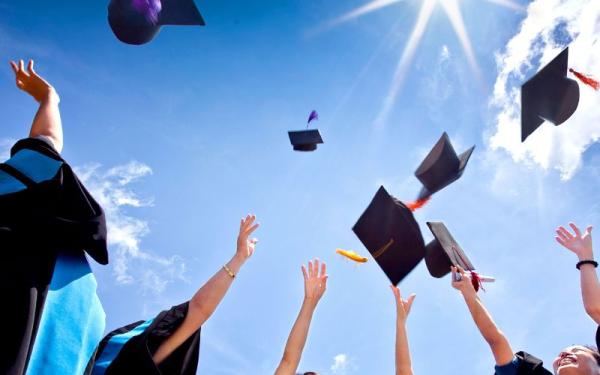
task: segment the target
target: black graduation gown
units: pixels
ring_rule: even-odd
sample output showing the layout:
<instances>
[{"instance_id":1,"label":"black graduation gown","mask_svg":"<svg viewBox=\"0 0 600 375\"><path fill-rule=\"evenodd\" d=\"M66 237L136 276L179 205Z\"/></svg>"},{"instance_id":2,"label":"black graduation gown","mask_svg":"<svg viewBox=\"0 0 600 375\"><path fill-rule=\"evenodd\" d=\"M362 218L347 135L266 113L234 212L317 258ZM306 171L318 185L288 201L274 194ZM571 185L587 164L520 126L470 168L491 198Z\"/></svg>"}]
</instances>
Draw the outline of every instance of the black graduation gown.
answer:
<instances>
[{"instance_id":1,"label":"black graduation gown","mask_svg":"<svg viewBox=\"0 0 600 375\"><path fill-rule=\"evenodd\" d=\"M106 335L99 345L96 353L89 363L85 375L122 375L133 374L156 375L195 375L199 358L200 328L181 345L162 363L158 366L153 362L152 357L162 342L172 335L186 317L188 310L188 302L187 302L160 313L153 319L146 321L139 321L117 329Z\"/></svg>"},{"instance_id":2,"label":"black graduation gown","mask_svg":"<svg viewBox=\"0 0 600 375\"><path fill-rule=\"evenodd\" d=\"M0 244L3 266L0 272L0 291L5 305L0 311L0 319L4 324L3 348L0 360L0 374L20 375L25 373L41 318L58 251L86 252L100 264L108 264L105 217L103 210L86 189L69 166L52 146L39 139L28 138L18 141L11 150L11 159L0 165ZM56 166L56 172L47 179L42 172L47 172L48 165ZM36 165L24 165L30 161Z\"/></svg>"}]
</instances>

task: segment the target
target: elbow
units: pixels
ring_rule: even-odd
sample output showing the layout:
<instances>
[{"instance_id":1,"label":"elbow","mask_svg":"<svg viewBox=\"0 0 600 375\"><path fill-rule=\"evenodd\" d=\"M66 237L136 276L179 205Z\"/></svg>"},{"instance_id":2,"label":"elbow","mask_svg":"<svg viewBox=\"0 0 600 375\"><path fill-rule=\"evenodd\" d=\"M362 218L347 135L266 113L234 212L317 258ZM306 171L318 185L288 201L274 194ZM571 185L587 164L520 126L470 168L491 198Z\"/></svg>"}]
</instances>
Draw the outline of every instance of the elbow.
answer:
<instances>
[{"instance_id":1,"label":"elbow","mask_svg":"<svg viewBox=\"0 0 600 375\"><path fill-rule=\"evenodd\" d=\"M487 342L492 349L499 346L504 345L508 342L507 341L506 337L502 331L498 330L497 330L492 334L485 338Z\"/></svg>"},{"instance_id":2,"label":"elbow","mask_svg":"<svg viewBox=\"0 0 600 375\"><path fill-rule=\"evenodd\" d=\"M199 327L209 318L212 313L200 299L196 298L192 298L189 302L188 310L188 314L192 321Z\"/></svg>"}]
</instances>

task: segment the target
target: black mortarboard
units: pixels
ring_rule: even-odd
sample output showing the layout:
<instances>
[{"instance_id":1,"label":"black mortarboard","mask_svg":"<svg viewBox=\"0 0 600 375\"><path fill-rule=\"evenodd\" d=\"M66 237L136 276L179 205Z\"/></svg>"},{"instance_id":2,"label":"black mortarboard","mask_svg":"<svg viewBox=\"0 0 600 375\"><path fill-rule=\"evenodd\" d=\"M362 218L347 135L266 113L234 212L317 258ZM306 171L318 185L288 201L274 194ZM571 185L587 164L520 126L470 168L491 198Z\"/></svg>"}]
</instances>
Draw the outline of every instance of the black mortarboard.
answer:
<instances>
[{"instance_id":1,"label":"black mortarboard","mask_svg":"<svg viewBox=\"0 0 600 375\"><path fill-rule=\"evenodd\" d=\"M472 271L475 269L465 253L442 222L426 222L435 238L428 243L425 249L425 261L430 274L438 279L451 272L451 266L460 266L466 271Z\"/></svg>"},{"instance_id":2,"label":"black mortarboard","mask_svg":"<svg viewBox=\"0 0 600 375\"><path fill-rule=\"evenodd\" d=\"M109 24L115 35L120 40L124 43L138 45L146 43L153 39L163 25L206 25L193 0L111 0L108 7L108 18Z\"/></svg>"},{"instance_id":3,"label":"black mortarboard","mask_svg":"<svg viewBox=\"0 0 600 375\"><path fill-rule=\"evenodd\" d=\"M319 129L309 129L311 130L291 131L288 132L291 144L293 145L293 149L297 151L313 151L317 148L317 144L324 143L318 130Z\"/></svg>"},{"instance_id":4,"label":"black mortarboard","mask_svg":"<svg viewBox=\"0 0 600 375\"><path fill-rule=\"evenodd\" d=\"M579 102L579 87L577 81L567 78L568 64L568 47L530 79L521 86L521 137L522 143L531 134L545 121L549 121L555 125L559 125L566 121L576 110Z\"/></svg>"},{"instance_id":5,"label":"black mortarboard","mask_svg":"<svg viewBox=\"0 0 600 375\"><path fill-rule=\"evenodd\" d=\"M461 154L457 155L452 145L446 132L445 131L441 137L417 169L414 174L424 186L419 195L418 199L420 200L428 197L460 178L475 147L475 145Z\"/></svg>"},{"instance_id":6,"label":"black mortarboard","mask_svg":"<svg viewBox=\"0 0 600 375\"><path fill-rule=\"evenodd\" d=\"M354 232L376 261L390 280L392 284L396 285L415 268L425 255L425 246L419 226L410 210L401 202L392 196L381 186L366 209L352 228Z\"/></svg>"}]
</instances>

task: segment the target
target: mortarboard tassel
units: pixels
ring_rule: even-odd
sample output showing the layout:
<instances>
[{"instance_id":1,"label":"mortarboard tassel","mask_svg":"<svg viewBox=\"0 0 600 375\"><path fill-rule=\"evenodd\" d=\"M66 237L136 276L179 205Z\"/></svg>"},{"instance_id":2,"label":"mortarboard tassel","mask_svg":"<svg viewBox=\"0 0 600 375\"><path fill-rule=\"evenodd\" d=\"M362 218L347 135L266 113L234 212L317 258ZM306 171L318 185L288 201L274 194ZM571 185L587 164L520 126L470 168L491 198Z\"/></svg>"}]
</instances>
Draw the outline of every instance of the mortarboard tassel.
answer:
<instances>
[{"instance_id":1,"label":"mortarboard tassel","mask_svg":"<svg viewBox=\"0 0 600 375\"><path fill-rule=\"evenodd\" d=\"M483 288L483 284L481 279L477 273L473 271L470 271L471 277L471 281L473 286L477 293L480 289L484 291L486 290Z\"/></svg>"},{"instance_id":2,"label":"mortarboard tassel","mask_svg":"<svg viewBox=\"0 0 600 375\"><path fill-rule=\"evenodd\" d=\"M424 198L416 200L417 201L407 203L405 204L408 209L412 212L422 207L430 200L431 196Z\"/></svg>"},{"instance_id":3,"label":"mortarboard tassel","mask_svg":"<svg viewBox=\"0 0 600 375\"><path fill-rule=\"evenodd\" d=\"M595 90L599 90L600 88L600 83L589 76L583 74L574 70L574 69L570 68L569 71L572 73L580 80L585 84L590 86L591 87Z\"/></svg>"}]
</instances>

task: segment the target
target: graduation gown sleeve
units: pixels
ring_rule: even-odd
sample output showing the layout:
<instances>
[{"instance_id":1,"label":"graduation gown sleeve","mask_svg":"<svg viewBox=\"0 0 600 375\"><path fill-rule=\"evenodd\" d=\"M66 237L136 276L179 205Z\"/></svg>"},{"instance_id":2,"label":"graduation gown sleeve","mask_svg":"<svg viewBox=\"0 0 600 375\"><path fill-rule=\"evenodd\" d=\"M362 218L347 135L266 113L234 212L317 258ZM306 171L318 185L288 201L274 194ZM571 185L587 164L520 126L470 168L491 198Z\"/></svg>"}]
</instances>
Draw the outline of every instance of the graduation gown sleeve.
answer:
<instances>
[{"instance_id":1,"label":"graduation gown sleeve","mask_svg":"<svg viewBox=\"0 0 600 375\"><path fill-rule=\"evenodd\" d=\"M94 357L90 362L87 374L98 375L121 375L137 373L147 375L195 375L199 358L200 328L158 366L153 361L152 356L163 342L174 333L186 317L188 310L188 301L158 314L155 318L145 321L139 321L117 329L111 332L102 340Z\"/></svg>"}]
</instances>

